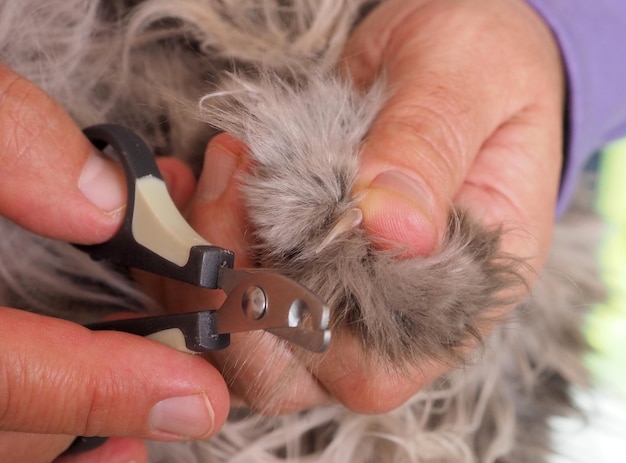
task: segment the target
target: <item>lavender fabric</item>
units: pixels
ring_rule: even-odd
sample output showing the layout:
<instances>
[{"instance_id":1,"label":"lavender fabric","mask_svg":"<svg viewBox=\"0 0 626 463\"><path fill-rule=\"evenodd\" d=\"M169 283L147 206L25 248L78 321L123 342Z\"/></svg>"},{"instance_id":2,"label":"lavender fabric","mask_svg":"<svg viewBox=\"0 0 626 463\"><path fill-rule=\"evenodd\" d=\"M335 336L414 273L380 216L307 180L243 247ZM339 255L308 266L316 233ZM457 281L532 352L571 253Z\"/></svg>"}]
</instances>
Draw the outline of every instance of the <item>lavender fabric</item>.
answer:
<instances>
[{"instance_id":1,"label":"lavender fabric","mask_svg":"<svg viewBox=\"0 0 626 463\"><path fill-rule=\"evenodd\" d=\"M559 43L564 60L568 81L568 127L565 164L557 213L562 212L566 207L574 189L578 175L591 155L608 142L626 135L626 0L526 0L544 19L551 28Z\"/></svg>"}]
</instances>

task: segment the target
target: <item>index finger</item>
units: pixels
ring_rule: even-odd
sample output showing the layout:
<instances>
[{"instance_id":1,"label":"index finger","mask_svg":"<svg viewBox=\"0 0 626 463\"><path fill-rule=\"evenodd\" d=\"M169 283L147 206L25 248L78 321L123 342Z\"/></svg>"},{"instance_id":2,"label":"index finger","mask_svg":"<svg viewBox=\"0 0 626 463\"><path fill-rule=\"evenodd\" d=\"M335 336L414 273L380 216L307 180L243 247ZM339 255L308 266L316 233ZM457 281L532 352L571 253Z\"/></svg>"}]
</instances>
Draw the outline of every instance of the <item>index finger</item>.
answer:
<instances>
[{"instance_id":1,"label":"index finger","mask_svg":"<svg viewBox=\"0 0 626 463\"><path fill-rule=\"evenodd\" d=\"M101 158L79 128L61 106L35 85L6 67L0 65L0 192L0 213L36 233L63 240L84 243L92 243L102 241L111 236L121 221L121 213L126 200L125 185L121 171L112 163Z\"/></svg>"}]
</instances>

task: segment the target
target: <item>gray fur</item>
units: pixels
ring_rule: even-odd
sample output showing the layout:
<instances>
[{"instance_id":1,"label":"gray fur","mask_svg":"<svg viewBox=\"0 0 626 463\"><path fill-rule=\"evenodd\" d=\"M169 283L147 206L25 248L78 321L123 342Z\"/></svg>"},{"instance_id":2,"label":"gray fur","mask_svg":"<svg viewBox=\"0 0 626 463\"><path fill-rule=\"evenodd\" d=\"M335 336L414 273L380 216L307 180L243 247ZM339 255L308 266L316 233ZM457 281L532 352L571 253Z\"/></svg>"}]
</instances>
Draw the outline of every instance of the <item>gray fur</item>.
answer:
<instances>
[{"instance_id":1,"label":"gray fur","mask_svg":"<svg viewBox=\"0 0 626 463\"><path fill-rule=\"evenodd\" d=\"M259 264L293 277L315 291L332 306L335 325L349 326L367 350L399 365L407 361L417 364L428 358L448 361L469 336L479 337L477 326L484 311L503 304L502 292L520 281L515 272L515 261L498 254L499 232L484 230L461 212L451 214L442 253L433 258L398 259L391 252L378 250L360 227L346 233L318 252L319 247L340 217L359 203L352 193L358 167L359 147L374 117L386 99L380 83L363 95L333 74L300 76L294 84L275 75L263 73L251 80L233 76L223 84L224 91L214 98L204 97L202 106L207 122L240 138L248 145L253 162L252 173L243 179L243 191L256 245L255 250Z\"/></svg>"},{"instance_id":2,"label":"gray fur","mask_svg":"<svg viewBox=\"0 0 626 463\"><path fill-rule=\"evenodd\" d=\"M478 327L486 311L504 303L503 292L521 282L516 271L521 263L499 253L500 230L485 230L460 210L451 214L442 252L429 258L403 259L377 249L359 227L338 237L317 253L319 247L340 216L359 202L350 194L358 167L359 147L385 97L383 81L361 94L333 71L343 45L366 0L160 0L95 2L91 0L21 1L2 0L0 6L0 60L37 83L65 106L81 125L107 121L127 124L142 134L158 153L174 154L199 167L204 144L218 130L229 130L248 144L255 169L243 179L246 207L256 244L252 252L256 261L302 281L331 303L335 330L349 327L372 356L380 356L397 366L431 357L455 361L459 347L478 334ZM220 435L208 442L178 445L156 444L151 448L153 461L232 462L318 461L337 462L542 462L549 449L548 416L569 410L568 384L585 382L579 354L585 347L580 331L585 294L598 295L593 269L580 266L589 256L589 243L597 234L597 223L578 213L557 229L557 247L528 304L519 307L486 340L466 363L450 372L398 410L378 416L360 416L336 406L283 417L242 416L230 420ZM100 317L104 311L125 307L151 311L151 305L124 275L93 262L66 245L35 237L3 220L0 247L1 303L82 321Z\"/></svg>"}]
</instances>

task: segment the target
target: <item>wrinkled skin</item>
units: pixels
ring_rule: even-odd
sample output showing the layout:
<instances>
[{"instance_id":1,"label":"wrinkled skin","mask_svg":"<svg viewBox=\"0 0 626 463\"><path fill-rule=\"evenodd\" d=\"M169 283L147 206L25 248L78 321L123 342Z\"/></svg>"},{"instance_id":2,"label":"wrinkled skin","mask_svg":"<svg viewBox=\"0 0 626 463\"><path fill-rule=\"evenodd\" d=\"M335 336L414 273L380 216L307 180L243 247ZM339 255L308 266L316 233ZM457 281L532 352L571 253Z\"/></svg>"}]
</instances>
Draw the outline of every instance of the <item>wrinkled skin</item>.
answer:
<instances>
[{"instance_id":1,"label":"wrinkled skin","mask_svg":"<svg viewBox=\"0 0 626 463\"><path fill-rule=\"evenodd\" d=\"M365 143L357 190L362 196L363 225L370 234L405 244L412 255L428 255L438 250L451 201L466 208L488 226L502 224L511 232L504 237L503 250L528 260L528 282L541 267L548 249L561 162L564 79L557 47L546 25L520 0L410 0L391 0L374 10L355 31L347 46L342 63L346 74L365 87L378 73L385 71L393 96L376 120ZM216 353L211 363L176 352L146 340L116 333L93 333L68 323L2 308L0 318L4 350L13 354L2 360L0 379L0 449L25 461L52 461L77 434L97 434L174 440L207 437L218 431L230 407L226 387L218 371L225 359ZM112 166L98 164L86 178L81 176L92 148L65 112L31 84L5 68L0 69L0 159L0 213L39 234L72 242L93 243L109 239L120 222L124 196L123 181ZM293 366L291 351L284 347L273 369L262 369L265 352L275 347L248 334L234 337L228 354L247 359L235 378L229 377L233 394L257 410L270 413L284 413L336 400L359 412L374 413L394 408L442 373L448 366L431 364L400 373L387 371L371 361L365 362L351 336L336 336L333 345L314 369L305 362ZM187 168L171 160L160 165L176 202L186 209L191 224L211 241L246 255L246 225L232 174L246 168L245 147L225 134L213 140L207 150L207 165L222 166L204 171L197 186ZM185 436L158 432L150 425L150 409L162 399L205 394L213 415L204 428ZM69 462L146 460L145 448L137 440L113 439L97 452L64 460ZM179 288L172 288L160 298L173 309L194 298L193 289L174 297ZM281 388L271 391L288 364L296 397ZM102 183L94 182L94 170L109 179ZM246 387L252 377L261 386L249 391ZM148 280L145 291L155 292ZM223 217L219 224L207 218Z\"/></svg>"}]
</instances>

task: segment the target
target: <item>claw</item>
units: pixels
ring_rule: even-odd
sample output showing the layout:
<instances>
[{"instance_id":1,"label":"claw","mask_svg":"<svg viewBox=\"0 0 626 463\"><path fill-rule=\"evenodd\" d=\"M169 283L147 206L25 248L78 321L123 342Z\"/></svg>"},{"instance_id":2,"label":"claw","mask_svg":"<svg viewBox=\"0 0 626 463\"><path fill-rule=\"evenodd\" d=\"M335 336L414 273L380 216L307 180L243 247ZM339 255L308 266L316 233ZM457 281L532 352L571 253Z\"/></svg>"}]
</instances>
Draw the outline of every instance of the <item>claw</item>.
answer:
<instances>
[{"instance_id":1,"label":"claw","mask_svg":"<svg viewBox=\"0 0 626 463\"><path fill-rule=\"evenodd\" d=\"M320 253L324 249L339 236L359 226L363 220L363 214L361 209L355 207L347 211L341 216L316 250L316 254Z\"/></svg>"}]
</instances>

